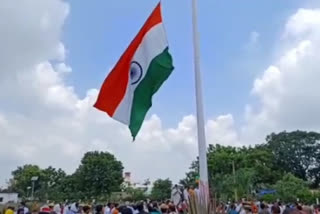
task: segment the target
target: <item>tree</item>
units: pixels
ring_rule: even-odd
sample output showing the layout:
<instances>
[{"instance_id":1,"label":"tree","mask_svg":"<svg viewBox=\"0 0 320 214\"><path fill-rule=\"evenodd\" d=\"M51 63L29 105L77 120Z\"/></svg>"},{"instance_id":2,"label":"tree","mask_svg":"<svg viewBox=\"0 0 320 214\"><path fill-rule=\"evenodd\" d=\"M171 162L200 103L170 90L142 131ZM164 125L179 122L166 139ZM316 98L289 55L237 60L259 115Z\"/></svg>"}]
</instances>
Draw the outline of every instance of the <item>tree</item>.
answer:
<instances>
[{"instance_id":1,"label":"tree","mask_svg":"<svg viewBox=\"0 0 320 214\"><path fill-rule=\"evenodd\" d=\"M289 173L276 183L274 187L277 192L277 194L281 200L285 201L286 202L295 202L297 198L301 199L303 201L307 200L311 197L312 197L311 193L308 188L307 182L303 181L302 179L298 178L293 175Z\"/></svg>"},{"instance_id":2,"label":"tree","mask_svg":"<svg viewBox=\"0 0 320 214\"><path fill-rule=\"evenodd\" d=\"M151 191L151 198L154 200L163 200L170 199L171 196L172 182L170 179L164 179L166 180L160 179L159 179L154 182L153 187Z\"/></svg>"},{"instance_id":3,"label":"tree","mask_svg":"<svg viewBox=\"0 0 320 214\"><path fill-rule=\"evenodd\" d=\"M210 145L208 151L208 160L209 180L211 188L218 197L229 198L233 198L236 189L239 197L249 197L254 190L264 187L268 184L273 184L280 178L282 174L278 167L275 164L273 155L267 147L263 145L257 145L254 147L244 147L240 148L228 146L223 146L218 144L216 145ZM235 174L233 174L233 163L235 168Z\"/></svg>"},{"instance_id":4,"label":"tree","mask_svg":"<svg viewBox=\"0 0 320 214\"><path fill-rule=\"evenodd\" d=\"M257 145L254 147L240 147L240 148L228 146L223 146L218 144L216 145L210 145L208 151L207 158L208 156L208 162L209 182L212 192L220 198L227 200L234 197L236 189L238 197L246 197L251 196L251 193L257 190L273 184L280 179L283 173L276 164L274 156L270 149L265 145ZM186 174L186 178L180 181L180 183L186 186L194 185L199 173L198 161L194 161L190 167L190 171ZM235 168L235 174L233 174L233 164Z\"/></svg>"},{"instance_id":5,"label":"tree","mask_svg":"<svg viewBox=\"0 0 320 214\"><path fill-rule=\"evenodd\" d=\"M196 182L199 177L199 162L197 161L193 161L189 169L189 172L186 173L186 177L184 179L180 180L180 184L184 186L185 187L192 187L196 186Z\"/></svg>"},{"instance_id":6,"label":"tree","mask_svg":"<svg viewBox=\"0 0 320 214\"><path fill-rule=\"evenodd\" d=\"M77 191L87 198L103 198L109 195L113 192L120 191L120 186L123 181L123 167L121 162L116 159L113 155L107 152L99 152L90 152L86 153L82 159L81 164L74 174L72 176L71 180L75 181L75 187Z\"/></svg>"},{"instance_id":7,"label":"tree","mask_svg":"<svg viewBox=\"0 0 320 214\"><path fill-rule=\"evenodd\" d=\"M25 165L23 166L18 168L12 172L13 180L12 178L11 186L10 188L17 192L23 197L27 197L30 192L29 192L32 185L31 178L37 176L35 177L40 177L41 175L41 170L39 166L33 165ZM35 182L35 186L34 188L35 192L39 190L41 186L39 182Z\"/></svg>"},{"instance_id":8,"label":"tree","mask_svg":"<svg viewBox=\"0 0 320 214\"><path fill-rule=\"evenodd\" d=\"M60 187L62 184L66 175L64 171L60 169L56 170L56 169L52 167L47 167L49 168L43 170L39 166L33 165L25 165L18 168L12 172L13 178L10 183L8 189L19 192L22 197L27 197L31 195L31 190L32 184L31 177L38 177L38 180L34 184L34 196L44 199L57 199L57 194L62 195L57 191L61 190Z\"/></svg>"},{"instance_id":9,"label":"tree","mask_svg":"<svg viewBox=\"0 0 320 214\"><path fill-rule=\"evenodd\" d=\"M41 185L41 189L39 189L38 193L38 197L44 199L48 200L48 199L61 201L65 198L64 193L65 192L62 186L65 181L67 175L66 174L62 169L58 169L58 170L50 166L50 167L47 168L41 171L41 176L39 180L39 182Z\"/></svg>"},{"instance_id":10,"label":"tree","mask_svg":"<svg viewBox=\"0 0 320 214\"><path fill-rule=\"evenodd\" d=\"M318 187L320 182L320 144L319 142L320 138L320 134L315 132L296 131L292 132L285 132L285 131L278 134L273 133L266 138L268 148L272 151L276 161L276 164L284 170L284 171L289 172L298 177L306 181L310 181L314 187Z\"/></svg>"}]
</instances>

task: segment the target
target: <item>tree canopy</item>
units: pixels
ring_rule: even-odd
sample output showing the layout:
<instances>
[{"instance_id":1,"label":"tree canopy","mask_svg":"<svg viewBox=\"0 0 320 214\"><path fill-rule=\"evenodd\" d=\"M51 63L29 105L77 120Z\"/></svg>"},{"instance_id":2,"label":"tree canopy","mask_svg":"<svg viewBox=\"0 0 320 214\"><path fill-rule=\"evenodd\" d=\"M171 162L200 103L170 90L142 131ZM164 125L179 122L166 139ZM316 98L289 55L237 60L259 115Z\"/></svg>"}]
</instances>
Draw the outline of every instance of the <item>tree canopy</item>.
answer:
<instances>
[{"instance_id":1,"label":"tree canopy","mask_svg":"<svg viewBox=\"0 0 320 214\"><path fill-rule=\"evenodd\" d=\"M277 183L273 186L277 192L277 196L282 200L286 202L290 202L295 201L299 198L303 201L307 202L309 197L311 197L311 193L308 188L307 182L302 180L302 179L296 177L290 173L284 175L282 179L276 182Z\"/></svg>"},{"instance_id":2,"label":"tree canopy","mask_svg":"<svg viewBox=\"0 0 320 214\"><path fill-rule=\"evenodd\" d=\"M170 179L158 179L153 183L153 187L151 191L151 198L154 200L165 200L170 199L171 196L172 182Z\"/></svg>"},{"instance_id":3,"label":"tree canopy","mask_svg":"<svg viewBox=\"0 0 320 214\"><path fill-rule=\"evenodd\" d=\"M266 143L247 147L237 147L217 145L210 145L208 149L208 162L209 180L212 190L220 198L227 199L234 198L236 192L239 197L247 197L254 196L259 190L267 188L280 188L280 181L290 183L293 178L300 179L313 187L318 187L320 179L320 134L313 132L305 132L301 131L287 132L286 131L276 134L273 133L266 137ZM190 170L184 179L179 182L186 186L195 185L199 172L198 161L194 161L191 165ZM281 180L285 173L292 173L287 175Z\"/></svg>"},{"instance_id":4,"label":"tree canopy","mask_svg":"<svg viewBox=\"0 0 320 214\"><path fill-rule=\"evenodd\" d=\"M309 188L319 188L320 178L320 134L315 132L296 131L290 132L285 131L277 134L273 133L267 136L265 143L252 146L237 147L217 145L210 145L208 149L208 169L209 181L212 192L219 198L226 200L244 197L256 197L260 189L274 189L277 193L270 198L278 197L287 202L299 198L307 201L311 198ZM39 198L55 200L104 199L112 193L121 191L121 185L123 181L123 167L121 162L113 155L107 152L88 152L83 157L79 166L73 174L67 175L63 170L50 167L43 169L35 165L26 165L19 167L11 173L13 177L10 181L8 190L16 191L23 197L30 197L32 184L31 178L35 176L39 178L34 184L34 195ZM170 199L172 183L169 179L159 179L154 182L150 197L156 200ZM199 175L199 163L196 159L192 164L184 179L179 182L186 187L196 186ZM145 190L137 190L132 187L125 190L132 198L141 199L145 198ZM148 179L145 183L149 183Z\"/></svg>"},{"instance_id":5,"label":"tree canopy","mask_svg":"<svg viewBox=\"0 0 320 214\"><path fill-rule=\"evenodd\" d=\"M266 142L267 140L266 146L271 150L276 162L277 166L286 172L291 173L296 176L306 181L310 181L313 187L318 187L320 182L320 134L315 132L296 131L294 132L282 132L278 134L272 134L266 137Z\"/></svg>"},{"instance_id":6,"label":"tree canopy","mask_svg":"<svg viewBox=\"0 0 320 214\"><path fill-rule=\"evenodd\" d=\"M62 200L67 199L74 200L104 197L106 197L112 193L120 190L120 186L123 181L123 167L121 162L116 159L113 155L107 152L87 152L84 156L79 167L72 175L68 175L61 169L57 169L50 167L43 169L35 165L25 165L16 169L12 173L13 178L12 178L8 188L19 193L23 197L30 197L32 184L31 178L35 176L39 178L34 184L34 196L41 199Z\"/></svg>"},{"instance_id":7,"label":"tree canopy","mask_svg":"<svg viewBox=\"0 0 320 214\"><path fill-rule=\"evenodd\" d=\"M91 198L96 198L103 197L107 196L113 192L120 191L120 186L123 181L123 167L121 162L117 160L113 155L107 152L87 152L84 156L79 167L73 175L75 184L76 182L77 191L82 192L86 197Z\"/></svg>"}]
</instances>

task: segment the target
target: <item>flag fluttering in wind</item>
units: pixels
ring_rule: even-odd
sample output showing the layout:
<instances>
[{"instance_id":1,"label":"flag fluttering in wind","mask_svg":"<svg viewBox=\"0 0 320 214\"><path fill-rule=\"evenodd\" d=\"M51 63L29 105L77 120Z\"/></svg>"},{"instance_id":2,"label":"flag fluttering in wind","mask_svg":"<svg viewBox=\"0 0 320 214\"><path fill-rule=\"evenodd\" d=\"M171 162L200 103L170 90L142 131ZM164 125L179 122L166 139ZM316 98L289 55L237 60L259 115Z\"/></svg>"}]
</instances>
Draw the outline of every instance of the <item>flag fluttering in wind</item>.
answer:
<instances>
[{"instance_id":1,"label":"flag fluttering in wind","mask_svg":"<svg viewBox=\"0 0 320 214\"><path fill-rule=\"evenodd\" d=\"M165 31L163 26L161 12L161 4L159 3L145 23L139 32L105 80L102 86L96 102L94 106L98 109L105 112L111 117L129 126L133 140L137 136L147 112L152 104L152 97L158 90L166 79L169 77L173 70L172 58L168 51L168 44Z\"/></svg>"}]
</instances>

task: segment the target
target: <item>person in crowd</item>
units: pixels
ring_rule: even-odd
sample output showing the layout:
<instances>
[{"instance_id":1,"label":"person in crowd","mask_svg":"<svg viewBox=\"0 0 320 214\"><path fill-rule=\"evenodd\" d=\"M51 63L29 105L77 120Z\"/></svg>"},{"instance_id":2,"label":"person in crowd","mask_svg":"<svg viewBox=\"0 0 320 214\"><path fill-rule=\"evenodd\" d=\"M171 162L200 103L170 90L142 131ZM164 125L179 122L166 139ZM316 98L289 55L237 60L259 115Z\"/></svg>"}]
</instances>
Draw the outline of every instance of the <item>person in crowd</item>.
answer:
<instances>
[{"instance_id":1,"label":"person in crowd","mask_svg":"<svg viewBox=\"0 0 320 214\"><path fill-rule=\"evenodd\" d=\"M84 206L83 206L82 210L82 214L91 214L90 210L91 212L91 210L90 206L86 205Z\"/></svg>"},{"instance_id":2,"label":"person in crowd","mask_svg":"<svg viewBox=\"0 0 320 214\"><path fill-rule=\"evenodd\" d=\"M149 211L150 214L161 214L159 207L157 202L154 202L150 204Z\"/></svg>"},{"instance_id":3,"label":"person in crowd","mask_svg":"<svg viewBox=\"0 0 320 214\"><path fill-rule=\"evenodd\" d=\"M313 209L309 206L305 205L303 206L302 207L302 211L307 214L313 214Z\"/></svg>"},{"instance_id":4,"label":"person in crowd","mask_svg":"<svg viewBox=\"0 0 320 214\"><path fill-rule=\"evenodd\" d=\"M236 212L239 213L240 213L241 209L243 206L242 202L240 199L238 203L236 206Z\"/></svg>"},{"instance_id":5,"label":"person in crowd","mask_svg":"<svg viewBox=\"0 0 320 214\"><path fill-rule=\"evenodd\" d=\"M236 206L233 204L231 204L229 210L228 209L228 214L238 214L238 212L236 210Z\"/></svg>"},{"instance_id":6,"label":"person in crowd","mask_svg":"<svg viewBox=\"0 0 320 214\"><path fill-rule=\"evenodd\" d=\"M320 205L314 205L314 214L320 214L320 208L319 210L320 206Z\"/></svg>"},{"instance_id":7,"label":"person in crowd","mask_svg":"<svg viewBox=\"0 0 320 214\"><path fill-rule=\"evenodd\" d=\"M194 186L190 186L189 190L188 191L189 198L192 197L196 196L195 195L195 191L193 187Z\"/></svg>"},{"instance_id":8,"label":"person in crowd","mask_svg":"<svg viewBox=\"0 0 320 214\"><path fill-rule=\"evenodd\" d=\"M79 213L79 204L78 203L75 203L71 204L71 205L69 209L66 214L75 214Z\"/></svg>"},{"instance_id":9,"label":"person in crowd","mask_svg":"<svg viewBox=\"0 0 320 214\"><path fill-rule=\"evenodd\" d=\"M244 204L242 202L242 200L236 208L237 213L240 214L246 214L246 209L245 211Z\"/></svg>"},{"instance_id":10,"label":"person in crowd","mask_svg":"<svg viewBox=\"0 0 320 214\"><path fill-rule=\"evenodd\" d=\"M134 211L133 210L133 214L139 214L139 212L137 208L137 204L133 204L132 207Z\"/></svg>"},{"instance_id":11,"label":"person in crowd","mask_svg":"<svg viewBox=\"0 0 320 214\"><path fill-rule=\"evenodd\" d=\"M168 214L168 209L169 211L168 205L164 204L163 203L160 207L160 210L162 214Z\"/></svg>"},{"instance_id":12,"label":"person in crowd","mask_svg":"<svg viewBox=\"0 0 320 214\"><path fill-rule=\"evenodd\" d=\"M178 185L176 185L172 188L171 195L171 201L175 204L173 205L178 206L182 200L182 191L181 193L180 189Z\"/></svg>"},{"instance_id":13,"label":"person in crowd","mask_svg":"<svg viewBox=\"0 0 320 214\"><path fill-rule=\"evenodd\" d=\"M259 214L270 214L270 213L268 209L267 205L266 205L263 203L261 203L260 206L260 210Z\"/></svg>"},{"instance_id":14,"label":"person in crowd","mask_svg":"<svg viewBox=\"0 0 320 214\"><path fill-rule=\"evenodd\" d=\"M121 214L133 214L132 210L131 209L127 207L123 207L121 210Z\"/></svg>"},{"instance_id":15,"label":"person in crowd","mask_svg":"<svg viewBox=\"0 0 320 214\"><path fill-rule=\"evenodd\" d=\"M136 209L138 212L136 213L141 214L147 214L147 212L145 212L144 207L144 206L143 202L141 202L136 205ZM150 210L149 208L149 212L152 212Z\"/></svg>"},{"instance_id":16,"label":"person in crowd","mask_svg":"<svg viewBox=\"0 0 320 214\"><path fill-rule=\"evenodd\" d=\"M56 206L52 203L48 203L50 204L48 205L51 212L54 211L54 206Z\"/></svg>"},{"instance_id":17,"label":"person in crowd","mask_svg":"<svg viewBox=\"0 0 320 214\"><path fill-rule=\"evenodd\" d=\"M61 206L58 202L55 206L54 204L53 211L57 214L61 214L62 211Z\"/></svg>"},{"instance_id":18,"label":"person in crowd","mask_svg":"<svg viewBox=\"0 0 320 214\"><path fill-rule=\"evenodd\" d=\"M286 205L284 210L283 213L284 214L290 214L291 209L290 206L291 205Z\"/></svg>"},{"instance_id":19,"label":"person in crowd","mask_svg":"<svg viewBox=\"0 0 320 214\"><path fill-rule=\"evenodd\" d=\"M279 206L278 202L275 202L272 207L271 209L271 213L274 214L280 214L281 212L281 210Z\"/></svg>"},{"instance_id":20,"label":"person in crowd","mask_svg":"<svg viewBox=\"0 0 320 214\"><path fill-rule=\"evenodd\" d=\"M258 214L259 210L255 202L253 200L251 203L251 210L253 214Z\"/></svg>"},{"instance_id":21,"label":"person in crowd","mask_svg":"<svg viewBox=\"0 0 320 214\"><path fill-rule=\"evenodd\" d=\"M131 209L132 213L134 214L135 211L133 207L130 203L131 202L127 201L125 203L125 207ZM120 213L122 214L122 212Z\"/></svg>"},{"instance_id":22,"label":"person in crowd","mask_svg":"<svg viewBox=\"0 0 320 214\"><path fill-rule=\"evenodd\" d=\"M177 214L176 207L174 204L170 204L169 207L169 214Z\"/></svg>"},{"instance_id":23,"label":"person in crowd","mask_svg":"<svg viewBox=\"0 0 320 214\"><path fill-rule=\"evenodd\" d=\"M224 203L220 203L217 208L217 213L221 214L225 214L225 210L226 212L225 208L225 204Z\"/></svg>"},{"instance_id":24,"label":"person in crowd","mask_svg":"<svg viewBox=\"0 0 320 214\"><path fill-rule=\"evenodd\" d=\"M111 214L119 214L119 204L115 203L113 209L111 210Z\"/></svg>"},{"instance_id":25,"label":"person in crowd","mask_svg":"<svg viewBox=\"0 0 320 214\"><path fill-rule=\"evenodd\" d=\"M111 205L113 205L111 203L107 203L107 205L105 207L104 214L111 214L111 209L112 209Z\"/></svg>"},{"instance_id":26,"label":"person in crowd","mask_svg":"<svg viewBox=\"0 0 320 214\"><path fill-rule=\"evenodd\" d=\"M95 208L95 214L103 214L103 206L101 205L97 205Z\"/></svg>"},{"instance_id":27,"label":"person in crowd","mask_svg":"<svg viewBox=\"0 0 320 214\"><path fill-rule=\"evenodd\" d=\"M71 207L71 204L67 203L65 203L62 214L68 214Z\"/></svg>"},{"instance_id":28,"label":"person in crowd","mask_svg":"<svg viewBox=\"0 0 320 214\"><path fill-rule=\"evenodd\" d=\"M51 211L48 205L44 204L46 205L43 205L40 209L40 210L39 214L50 214L51 212Z\"/></svg>"},{"instance_id":29,"label":"person in crowd","mask_svg":"<svg viewBox=\"0 0 320 214\"><path fill-rule=\"evenodd\" d=\"M184 189L183 192L183 198L185 202L189 203L189 196L190 198L189 193L189 187L188 187Z\"/></svg>"},{"instance_id":30,"label":"person in crowd","mask_svg":"<svg viewBox=\"0 0 320 214\"><path fill-rule=\"evenodd\" d=\"M5 212L5 214L14 214L14 207L12 206L8 206Z\"/></svg>"},{"instance_id":31,"label":"person in crowd","mask_svg":"<svg viewBox=\"0 0 320 214\"><path fill-rule=\"evenodd\" d=\"M31 207L31 214L38 214L40 210L39 204L37 203L33 203Z\"/></svg>"},{"instance_id":32,"label":"person in crowd","mask_svg":"<svg viewBox=\"0 0 320 214\"><path fill-rule=\"evenodd\" d=\"M24 214L29 213L29 209L26 205L26 202L24 201L23 200L20 204L20 208L22 208L24 213Z\"/></svg>"}]
</instances>

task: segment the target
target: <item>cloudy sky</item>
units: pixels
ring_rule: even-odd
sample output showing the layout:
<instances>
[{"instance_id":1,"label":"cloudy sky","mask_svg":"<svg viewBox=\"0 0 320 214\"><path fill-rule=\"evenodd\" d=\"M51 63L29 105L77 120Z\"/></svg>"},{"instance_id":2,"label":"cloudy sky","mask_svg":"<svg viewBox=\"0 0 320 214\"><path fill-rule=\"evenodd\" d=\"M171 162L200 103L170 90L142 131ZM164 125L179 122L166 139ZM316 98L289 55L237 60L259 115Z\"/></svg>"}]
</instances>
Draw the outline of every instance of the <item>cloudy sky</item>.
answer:
<instances>
[{"instance_id":1,"label":"cloudy sky","mask_svg":"<svg viewBox=\"0 0 320 214\"><path fill-rule=\"evenodd\" d=\"M0 184L4 184L16 167L28 163L37 164L43 167L49 166L60 167L71 174L77 167L83 154L90 150L99 150L112 152L122 161L126 170L132 172L135 180L162 178L170 177L175 181L182 177L197 154L192 52L191 5L188 1L163 1L163 15L176 70L154 98L154 104L135 143L131 139L128 129L92 107L102 82L109 71L118 59L156 4L156 0L123 1L115 0L108 1L18 0L1 0L0 11ZM223 1L214 0L199 2L199 19L201 42L201 63L203 76L207 139L209 144L242 145L262 143L266 135L272 132L300 129L320 131L320 4L315 1L287 0L261 0Z\"/></svg>"}]
</instances>

